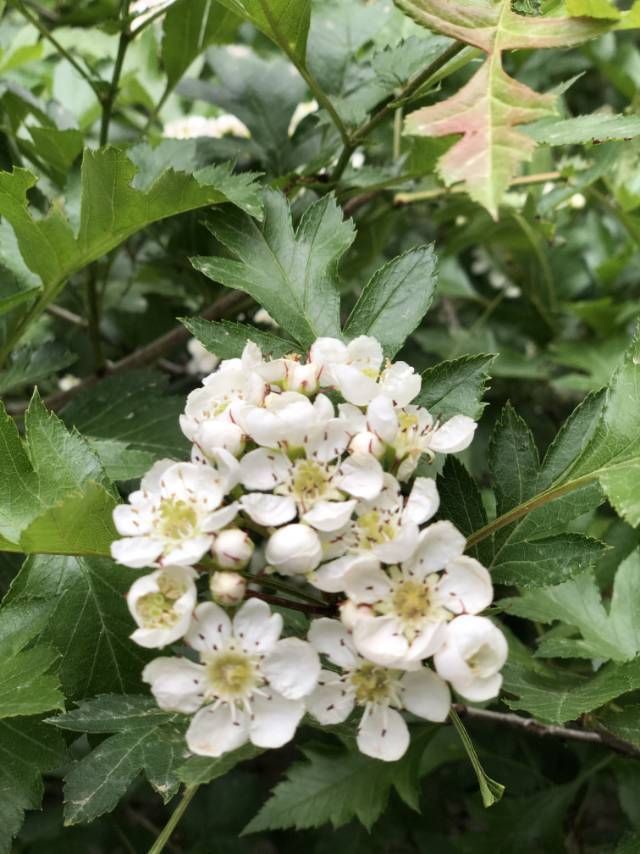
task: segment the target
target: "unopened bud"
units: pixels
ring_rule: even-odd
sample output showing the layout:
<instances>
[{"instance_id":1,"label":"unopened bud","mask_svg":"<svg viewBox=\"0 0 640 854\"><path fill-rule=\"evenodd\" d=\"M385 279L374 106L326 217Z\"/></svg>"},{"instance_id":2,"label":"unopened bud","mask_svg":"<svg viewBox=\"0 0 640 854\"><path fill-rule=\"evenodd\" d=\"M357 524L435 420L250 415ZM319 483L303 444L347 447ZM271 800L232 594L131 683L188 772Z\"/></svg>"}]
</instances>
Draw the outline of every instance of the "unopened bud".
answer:
<instances>
[{"instance_id":1,"label":"unopened bud","mask_svg":"<svg viewBox=\"0 0 640 854\"><path fill-rule=\"evenodd\" d=\"M349 445L349 452L356 454L369 454L381 459L385 451L385 445L375 433L368 431L363 431L353 436Z\"/></svg>"},{"instance_id":2,"label":"unopened bud","mask_svg":"<svg viewBox=\"0 0 640 854\"><path fill-rule=\"evenodd\" d=\"M291 524L278 529L269 539L266 549L266 556L268 563L275 567L280 573L287 575L305 574L315 569L319 564L322 558L322 546L319 538L315 530L305 524Z\"/></svg>"},{"instance_id":3,"label":"unopened bud","mask_svg":"<svg viewBox=\"0 0 640 854\"><path fill-rule=\"evenodd\" d=\"M247 583L245 579L237 573L220 571L222 572L214 572L210 577L210 590L213 600L217 603L224 606L236 605L243 601L247 588Z\"/></svg>"},{"instance_id":4,"label":"unopened bud","mask_svg":"<svg viewBox=\"0 0 640 854\"><path fill-rule=\"evenodd\" d=\"M371 606L364 604L358 605L349 598L340 604L339 608L341 621L350 631L355 626L356 622L368 619L374 616L373 610Z\"/></svg>"},{"instance_id":5,"label":"unopened bud","mask_svg":"<svg viewBox=\"0 0 640 854\"><path fill-rule=\"evenodd\" d=\"M286 386L287 390L297 392L308 395L313 394L318 390L318 381L319 371L318 366L310 363L304 365L292 360L287 363L287 371Z\"/></svg>"},{"instance_id":6,"label":"unopened bud","mask_svg":"<svg viewBox=\"0 0 640 854\"><path fill-rule=\"evenodd\" d=\"M220 532L215 539L212 549L212 554L218 566L222 569L243 569L250 562L254 549L254 545L247 533L238 528L230 528Z\"/></svg>"}]
</instances>

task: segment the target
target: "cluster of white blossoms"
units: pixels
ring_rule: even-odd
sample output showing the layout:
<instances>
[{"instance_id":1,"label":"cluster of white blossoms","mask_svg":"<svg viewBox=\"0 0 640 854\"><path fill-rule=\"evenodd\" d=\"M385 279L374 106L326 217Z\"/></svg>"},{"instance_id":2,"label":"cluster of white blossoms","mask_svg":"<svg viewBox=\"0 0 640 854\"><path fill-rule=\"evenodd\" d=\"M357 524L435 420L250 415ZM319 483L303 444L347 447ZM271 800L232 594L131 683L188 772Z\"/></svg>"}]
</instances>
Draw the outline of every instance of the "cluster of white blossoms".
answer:
<instances>
[{"instance_id":1,"label":"cluster of white blossoms","mask_svg":"<svg viewBox=\"0 0 640 854\"><path fill-rule=\"evenodd\" d=\"M265 749L289 742L305 713L326 726L344 721L356 710L357 742L362 753L391 762L401 757L409 744L409 731L402 710L432 722L445 721L451 705L451 689L470 701L484 701L498 695L507 648L503 633L481 613L492 602L492 584L486 568L464 553L465 539L448 520L429 523L440 507L435 479L414 475L420 459L462 450L472 442L476 424L461 414L442 423L414 401L422 380L408 364L385 362L379 341L362 335L347 344L332 338L318 338L304 361L297 355L268 360L254 343L247 343L241 358L224 360L189 396L179 424L193 446L191 462L158 461L113 517L121 538L112 544L112 556L123 565L154 570L134 581L127 597L136 627L131 639L146 648L172 647L171 654L151 661L142 674L161 708L192 716L185 740L194 754L217 757L249 741ZM306 639L285 636L281 604L313 614Z\"/></svg>"}]
</instances>

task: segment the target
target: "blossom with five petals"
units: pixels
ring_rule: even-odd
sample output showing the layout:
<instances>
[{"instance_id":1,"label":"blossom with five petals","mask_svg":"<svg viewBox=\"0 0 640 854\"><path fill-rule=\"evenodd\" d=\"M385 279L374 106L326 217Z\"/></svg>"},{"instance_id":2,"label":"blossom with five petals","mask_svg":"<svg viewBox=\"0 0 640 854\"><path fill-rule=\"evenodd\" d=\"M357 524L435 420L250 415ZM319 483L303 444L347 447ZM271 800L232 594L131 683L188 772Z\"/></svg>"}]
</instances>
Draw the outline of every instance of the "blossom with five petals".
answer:
<instances>
[{"instance_id":1,"label":"blossom with five petals","mask_svg":"<svg viewBox=\"0 0 640 854\"><path fill-rule=\"evenodd\" d=\"M166 566L148 575L138 578L131 587L127 595L127 603L131 614L139 627L131 635L132 640L141 646L148 648L162 647L174 642L184 636L188 630L191 622L191 616L197 600L197 591L195 583L196 572L190 567L174 566Z\"/></svg>"},{"instance_id":2,"label":"blossom with five petals","mask_svg":"<svg viewBox=\"0 0 640 854\"><path fill-rule=\"evenodd\" d=\"M463 697L474 702L482 702L497 696L502 684L502 676L499 672L507 659L508 647L504 634L487 618L469 615L461 615L448 624L445 631L444 642L434 657L434 664L440 676L450 682L455 691Z\"/></svg>"}]
</instances>

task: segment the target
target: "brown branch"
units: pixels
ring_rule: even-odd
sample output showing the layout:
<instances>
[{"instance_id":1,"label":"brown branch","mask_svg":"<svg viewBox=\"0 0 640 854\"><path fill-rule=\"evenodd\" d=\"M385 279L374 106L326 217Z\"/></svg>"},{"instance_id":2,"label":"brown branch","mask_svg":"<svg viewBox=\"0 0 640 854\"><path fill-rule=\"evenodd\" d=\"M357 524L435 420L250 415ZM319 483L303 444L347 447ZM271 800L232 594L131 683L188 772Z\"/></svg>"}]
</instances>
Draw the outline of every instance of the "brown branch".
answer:
<instances>
[{"instance_id":1,"label":"brown branch","mask_svg":"<svg viewBox=\"0 0 640 854\"><path fill-rule=\"evenodd\" d=\"M332 611L328 606L314 605L304 602L295 601L287 598L276 596L252 589L250 592L250 597L257 598L269 604L294 610L300 611L307 614L312 614L325 616Z\"/></svg>"},{"instance_id":2,"label":"brown branch","mask_svg":"<svg viewBox=\"0 0 640 854\"><path fill-rule=\"evenodd\" d=\"M109 376L149 365L189 340L191 333L180 324L148 344L116 362L107 364L105 374ZM239 291L232 291L224 294L198 316L211 320L219 319L236 312L251 301L246 294ZM75 387L65 392L56 392L44 399L45 407L57 411L80 392L92 387L102 378L93 375L87 377ZM8 411L14 415L20 415L26 410L28 403L23 402L7 406Z\"/></svg>"},{"instance_id":3,"label":"brown branch","mask_svg":"<svg viewBox=\"0 0 640 854\"><path fill-rule=\"evenodd\" d=\"M505 713L459 704L454 704L454 708L460 716L473 720L501 725L527 732L540 737L552 737L570 741L579 741L607 747L618 753L640 759L640 748L605 731L598 731L574 728L544 723L532 718L527 718L511 713Z\"/></svg>"}]
</instances>

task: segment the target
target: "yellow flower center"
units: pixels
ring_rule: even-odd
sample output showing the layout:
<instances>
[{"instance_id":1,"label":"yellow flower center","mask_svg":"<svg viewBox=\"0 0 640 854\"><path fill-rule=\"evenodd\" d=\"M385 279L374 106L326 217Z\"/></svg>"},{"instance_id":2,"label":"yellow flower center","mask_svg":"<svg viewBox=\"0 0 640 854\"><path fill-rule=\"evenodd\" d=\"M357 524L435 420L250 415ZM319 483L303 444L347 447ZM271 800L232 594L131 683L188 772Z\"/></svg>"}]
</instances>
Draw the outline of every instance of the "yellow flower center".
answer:
<instances>
[{"instance_id":1,"label":"yellow flower center","mask_svg":"<svg viewBox=\"0 0 640 854\"><path fill-rule=\"evenodd\" d=\"M416 581L408 580L398 585L393 593L392 601L392 605L394 612L405 621L410 622L423 618L429 613L430 607L430 600L429 591L425 584Z\"/></svg>"},{"instance_id":2,"label":"yellow flower center","mask_svg":"<svg viewBox=\"0 0 640 854\"><path fill-rule=\"evenodd\" d=\"M388 700L393 684L393 673L387 669L365 661L361 666L352 673L350 678L355 690L355 696L357 703L364 705L370 702L376 703Z\"/></svg>"},{"instance_id":3,"label":"yellow flower center","mask_svg":"<svg viewBox=\"0 0 640 854\"><path fill-rule=\"evenodd\" d=\"M219 653L207 654L205 658L207 665L207 674L212 693L223 700L232 701L248 697L260 681L259 675L254 658L241 652L228 650Z\"/></svg>"},{"instance_id":4,"label":"yellow flower center","mask_svg":"<svg viewBox=\"0 0 640 854\"><path fill-rule=\"evenodd\" d=\"M417 427L418 423L418 418L416 414L407 412L401 412L398 417L398 423L401 431L407 432L413 428Z\"/></svg>"},{"instance_id":5,"label":"yellow flower center","mask_svg":"<svg viewBox=\"0 0 640 854\"><path fill-rule=\"evenodd\" d=\"M197 525L197 514L194 508L184 500L170 498L163 501L159 509L160 521L160 532L167 538L173 540L179 540L190 536L194 531Z\"/></svg>"},{"instance_id":6,"label":"yellow flower center","mask_svg":"<svg viewBox=\"0 0 640 854\"><path fill-rule=\"evenodd\" d=\"M319 464L312 460L304 459L299 459L295 464L292 479L292 487L293 493L296 499L306 504L317 500L323 496L327 491L328 485L328 474Z\"/></svg>"},{"instance_id":7,"label":"yellow flower center","mask_svg":"<svg viewBox=\"0 0 640 854\"><path fill-rule=\"evenodd\" d=\"M164 628L173 626L178 621L178 616L174 610L175 598L169 597L160 592L156 592L143 595L136 604L136 610L142 622L144 628Z\"/></svg>"},{"instance_id":8,"label":"yellow flower center","mask_svg":"<svg viewBox=\"0 0 640 854\"><path fill-rule=\"evenodd\" d=\"M370 548L374 545L386 542L394 538L397 531L396 527L392 521L387 519L385 520L378 511L373 510L359 516L357 520L357 525L359 529L359 545L364 548Z\"/></svg>"}]
</instances>

